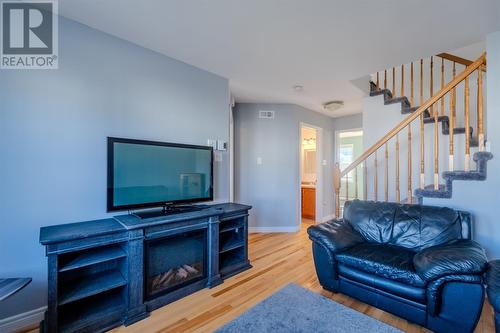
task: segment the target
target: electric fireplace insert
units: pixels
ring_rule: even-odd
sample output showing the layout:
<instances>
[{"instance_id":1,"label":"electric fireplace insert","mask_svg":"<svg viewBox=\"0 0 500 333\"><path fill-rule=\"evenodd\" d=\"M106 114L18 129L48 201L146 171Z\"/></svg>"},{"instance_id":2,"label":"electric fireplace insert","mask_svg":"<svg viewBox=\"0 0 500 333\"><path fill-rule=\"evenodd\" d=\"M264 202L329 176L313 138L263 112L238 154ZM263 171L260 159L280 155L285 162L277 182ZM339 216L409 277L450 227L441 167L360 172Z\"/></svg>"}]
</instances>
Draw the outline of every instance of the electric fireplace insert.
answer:
<instances>
[{"instance_id":1,"label":"electric fireplace insert","mask_svg":"<svg viewBox=\"0 0 500 333\"><path fill-rule=\"evenodd\" d=\"M146 261L145 269L146 299L151 299L166 294L207 277L207 234L206 229L181 233L162 238L150 240L146 241L145 255Z\"/></svg>"}]
</instances>

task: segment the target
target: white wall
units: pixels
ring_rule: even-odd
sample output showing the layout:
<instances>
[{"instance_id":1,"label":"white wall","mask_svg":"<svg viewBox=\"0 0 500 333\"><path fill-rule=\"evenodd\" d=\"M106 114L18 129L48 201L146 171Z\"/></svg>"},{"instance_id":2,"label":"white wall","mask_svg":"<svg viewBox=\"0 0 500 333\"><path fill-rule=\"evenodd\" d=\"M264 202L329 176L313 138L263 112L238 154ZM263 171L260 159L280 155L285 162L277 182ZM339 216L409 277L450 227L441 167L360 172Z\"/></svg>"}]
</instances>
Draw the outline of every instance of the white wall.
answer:
<instances>
[{"instance_id":1,"label":"white wall","mask_svg":"<svg viewBox=\"0 0 500 333\"><path fill-rule=\"evenodd\" d=\"M60 17L60 63L58 70L18 70L0 71L0 210L2 215L0 225L0 277L32 276L34 282L15 296L0 304L0 319L46 305L46 260L44 249L39 243L39 228L43 226L109 217L106 213L106 136L114 136L205 145L209 139L229 140L229 95L228 80ZM223 153L221 162L215 162L215 200L227 201L229 197L229 154Z\"/></svg>"}]
</instances>

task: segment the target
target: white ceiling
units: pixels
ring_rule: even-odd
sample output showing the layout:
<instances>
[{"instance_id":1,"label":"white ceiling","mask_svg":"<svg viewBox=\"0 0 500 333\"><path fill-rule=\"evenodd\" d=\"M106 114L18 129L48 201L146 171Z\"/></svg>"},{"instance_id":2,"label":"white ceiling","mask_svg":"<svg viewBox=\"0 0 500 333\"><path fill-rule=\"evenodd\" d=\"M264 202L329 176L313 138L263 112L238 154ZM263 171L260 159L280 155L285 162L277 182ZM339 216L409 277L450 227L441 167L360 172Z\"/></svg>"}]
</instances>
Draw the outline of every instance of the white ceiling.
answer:
<instances>
[{"instance_id":1,"label":"white ceiling","mask_svg":"<svg viewBox=\"0 0 500 333\"><path fill-rule=\"evenodd\" d=\"M345 100L345 107L329 115L338 116L360 112L363 92L350 82L376 71L448 50L453 50L483 40L487 33L500 29L500 1L492 0L259 0L59 0L59 11L61 15L229 79L232 92L238 102L294 103L323 113L322 103L335 99ZM302 85L304 89L301 93L293 90L293 85Z\"/></svg>"}]
</instances>

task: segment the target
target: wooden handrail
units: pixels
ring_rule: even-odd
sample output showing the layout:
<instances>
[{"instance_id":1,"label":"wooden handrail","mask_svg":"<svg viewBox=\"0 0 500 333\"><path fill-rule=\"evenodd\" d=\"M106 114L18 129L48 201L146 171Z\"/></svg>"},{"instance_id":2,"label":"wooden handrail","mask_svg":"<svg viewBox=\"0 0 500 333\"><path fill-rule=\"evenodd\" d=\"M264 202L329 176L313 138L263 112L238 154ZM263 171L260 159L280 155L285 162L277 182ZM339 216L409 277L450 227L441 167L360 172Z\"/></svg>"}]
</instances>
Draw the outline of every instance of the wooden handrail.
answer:
<instances>
[{"instance_id":1,"label":"wooden handrail","mask_svg":"<svg viewBox=\"0 0 500 333\"><path fill-rule=\"evenodd\" d=\"M443 88L425 102L414 112L388 132L388 133L368 149L352 163L339 173L341 177L342 177L355 168L362 162L375 152L388 141L421 115L426 110L437 102L452 89L469 76L482 65L486 63L486 53L483 53L478 59L464 69L463 72L458 75Z\"/></svg>"},{"instance_id":2,"label":"wooden handrail","mask_svg":"<svg viewBox=\"0 0 500 333\"><path fill-rule=\"evenodd\" d=\"M450 61L466 66L470 66L473 62L473 61L457 56L447 53L441 53L437 55L437 56ZM486 72L486 63L484 63L481 67L482 70Z\"/></svg>"},{"instance_id":3,"label":"wooden handrail","mask_svg":"<svg viewBox=\"0 0 500 333\"><path fill-rule=\"evenodd\" d=\"M457 56L447 53L439 53L441 54L437 54L437 56L447 60L461 64L465 66L470 66L473 62L473 61Z\"/></svg>"}]
</instances>

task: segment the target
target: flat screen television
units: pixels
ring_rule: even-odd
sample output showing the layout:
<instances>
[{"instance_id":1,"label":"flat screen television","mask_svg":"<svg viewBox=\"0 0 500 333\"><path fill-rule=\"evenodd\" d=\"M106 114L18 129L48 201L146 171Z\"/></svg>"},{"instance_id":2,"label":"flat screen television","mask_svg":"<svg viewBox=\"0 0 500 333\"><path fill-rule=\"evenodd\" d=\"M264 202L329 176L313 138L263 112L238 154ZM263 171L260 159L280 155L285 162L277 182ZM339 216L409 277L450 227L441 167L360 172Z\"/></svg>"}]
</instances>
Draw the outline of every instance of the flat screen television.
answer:
<instances>
[{"instance_id":1,"label":"flat screen television","mask_svg":"<svg viewBox=\"0 0 500 333\"><path fill-rule=\"evenodd\" d=\"M108 211L112 211L136 209L165 206L171 204L185 204L213 200L213 147L128 139L108 137L108 174L107 207Z\"/></svg>"}]
</instances>

